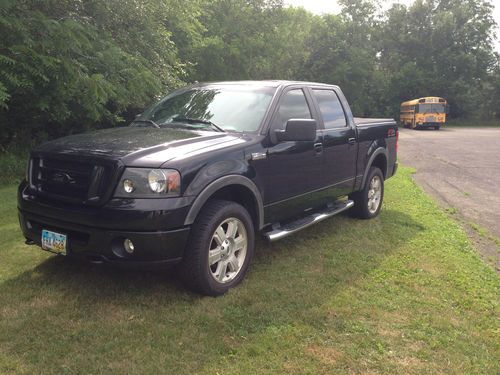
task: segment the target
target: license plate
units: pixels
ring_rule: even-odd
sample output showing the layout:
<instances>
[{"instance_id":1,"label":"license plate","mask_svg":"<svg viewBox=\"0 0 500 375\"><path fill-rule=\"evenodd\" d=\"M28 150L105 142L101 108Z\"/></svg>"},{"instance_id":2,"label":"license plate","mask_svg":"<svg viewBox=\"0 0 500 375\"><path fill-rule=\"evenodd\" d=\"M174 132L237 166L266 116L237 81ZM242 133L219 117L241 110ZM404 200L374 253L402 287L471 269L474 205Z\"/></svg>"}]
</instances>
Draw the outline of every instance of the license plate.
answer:
<instances>
[{"instance_id":1,"label":"license plate","mask_svg":"<svg viewBox=\"0 0 500 375\"><path fill-rule=\"evenodd\" d=\"M59 254L66 255L67 235L49 231L44 229L42 232L42 248Z\"/></svg>"}]
</instances>

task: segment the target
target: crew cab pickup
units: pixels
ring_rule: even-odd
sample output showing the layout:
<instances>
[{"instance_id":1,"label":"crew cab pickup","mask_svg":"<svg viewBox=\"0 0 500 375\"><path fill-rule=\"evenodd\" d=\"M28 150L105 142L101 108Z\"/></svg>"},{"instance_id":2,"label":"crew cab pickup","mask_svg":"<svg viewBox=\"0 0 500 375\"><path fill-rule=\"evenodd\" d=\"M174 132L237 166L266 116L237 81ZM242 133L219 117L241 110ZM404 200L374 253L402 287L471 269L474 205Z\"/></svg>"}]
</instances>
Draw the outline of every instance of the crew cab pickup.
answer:
<instances>
[{"instance_id":1,"label":"crew cab pickup","mask_svg":"<svg viewBox=\"0 0 500 375\"><path fill-rule=\"evenodd\" d=\"M40 245L44 250L74 257L82 257L93 262L147 268L176 264L185 283L195 291L208 295L220 295L239 283L245 276L254 251L255 235L262 235L270 241L278 240L343 211L360 218L374 218L381 209L384 192L384 181L396 173L398 129L393 119L355 119L339 86L316 83L281 81L242 81L193 84L174 91L142 113L128 126L69 136L42 144L31 152L26 180L19 185L18 202L20 224L27 243Z\"/></svg>"}]
</instances>

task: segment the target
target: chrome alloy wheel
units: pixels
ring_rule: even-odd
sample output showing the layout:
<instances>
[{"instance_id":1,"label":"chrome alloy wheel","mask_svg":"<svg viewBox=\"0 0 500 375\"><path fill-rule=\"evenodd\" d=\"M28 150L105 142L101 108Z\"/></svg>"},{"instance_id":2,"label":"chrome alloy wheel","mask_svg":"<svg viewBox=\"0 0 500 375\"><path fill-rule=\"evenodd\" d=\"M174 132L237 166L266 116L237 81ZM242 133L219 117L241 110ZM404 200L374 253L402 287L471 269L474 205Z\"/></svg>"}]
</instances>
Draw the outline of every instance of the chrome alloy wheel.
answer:
<instances>
[{"instance_id":1,"label":"chrome alloy wheel","mask_svg":"<svg viewBox=\"0 0 500 375\"><path fill-rule=\"evenodd\" d=\"M379 176L375 175L371 180L369 185L368 196L368 200L367 207L368 205L368 210L372 215L377 211L380 205L382 193L382 182Z\"/></svg>"},{"instance_id":2,"label":"chrome alloy wheel","mask_svg":"<svg viewBox=\"0 0 500 375\"><path fill-rule=\"evenodd\" d=\"M219 224L213 235L209 246L208 263L212 277L219 283L228 283L235 279L244 264L247 252L248 242L248 238L245 226L238 218L231 217Z\"/></svg>"}]
</instances>

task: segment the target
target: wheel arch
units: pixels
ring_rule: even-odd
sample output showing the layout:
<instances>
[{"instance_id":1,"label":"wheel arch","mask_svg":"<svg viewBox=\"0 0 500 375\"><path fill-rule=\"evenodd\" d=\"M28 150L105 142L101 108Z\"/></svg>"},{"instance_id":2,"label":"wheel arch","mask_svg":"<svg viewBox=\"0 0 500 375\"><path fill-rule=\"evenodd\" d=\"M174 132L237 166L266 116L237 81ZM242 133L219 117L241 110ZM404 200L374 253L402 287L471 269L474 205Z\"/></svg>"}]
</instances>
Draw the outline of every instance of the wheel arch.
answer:
<instances>
[{"instance_id":1,"label":"wheel arch","mask_svg":"<svg viewBox=\"0 0 500 375\"><path fill-rule=\"evenodd\" d=\"M256 185L249 178L239 175L227 175L212 182L203 189L198 195L192 205L185 219L184 225L191 225L208 201L215 199L230 200L240 204L246 208L251 216L256 229L260 229L263 227L264 213L264 207L260 192Z\"/></svg>"},{"instance_id":2,"label":"wheel arch","mask_svg":"<svg viewBox=\"0 0 500 375\"><path fill-rule=\"evenodd\" d=\"M369 159L364 172L361 186L364 187L365 185L368 174L370 167L374 166L379 168L382 172L385 181L387 177L388 173L388 154L386 149L382 147L378 147L372 154Z\"/></svg>"}]
</instances>

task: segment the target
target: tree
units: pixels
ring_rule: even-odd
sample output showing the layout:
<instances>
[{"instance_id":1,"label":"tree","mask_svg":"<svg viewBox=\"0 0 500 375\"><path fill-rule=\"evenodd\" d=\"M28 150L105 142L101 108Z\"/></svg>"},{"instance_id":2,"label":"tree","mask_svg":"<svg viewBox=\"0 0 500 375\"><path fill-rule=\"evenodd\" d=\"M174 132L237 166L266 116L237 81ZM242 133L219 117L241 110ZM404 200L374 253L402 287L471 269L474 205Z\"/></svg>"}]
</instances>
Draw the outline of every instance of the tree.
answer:
<instances>
[{"instance_id":1,"label":"tree","mask_svg":"<svg viewBox=\"0 0 500 375\"><path fill-rule=\"evenodd\" d=\"M169 32L161 25L165 15L162 2L133 0L123 1L91 1L83 2L75 0L55 1L6 0L0 4L0 32L2 36L0 55L0 143L4 145L36 138L52 137L98 126L112 126L122 121L124 115L132 108L142 108L156 96L179 84L179 63L174 45L169 38Z\"/></svg>"},{"instance_id":2,"label":"tree","mask_svg":"<svg viewBox=\"0 0 500 375\"><path fill-rule=\"evenodd\" d=\"M481 106L481 95L495 61L495 55L492 47L494 22L492 18L492 6L488 1L478 0L451 0L431 1L417 0L409 7L396 4L386 14L387 19L383 24L378 39L380 43L380 66L386 77L386 96L393 105L393 114L397 113L397 105L401 101L417 97L434 95L446 97L451 104L452 115L456 117L477 115Z\"/></svg>"},{"instance_id":3,"label":"tree","mask_svg":"<svg viewBox=\"0 0 500 375\"><path fill-rule=\"evenodd\" d=\"M354 113L358 115L371 115L376 112L372 94L375 89L376 77L376 50L373 41L373 33L377 26L373 13L374 7L370 1L358 0L345 0L341 2L343 10L340 16L332 15L326 15L316 22L307 41L310 51L309 57L302 69L302 76L309 80L318 81L335 84L341 86L351 105Z\"/></svg>"},{"instance_id":4,"label":"tree","mask_svg":"<svg viewBox=\"0 0 500 375\"><path fill-rule=\"evenodd\" d=\"M30 142L94 128L124 124L151 102L184 82L222 80L261 79L299 79L332 83L341 86L357 115L397 117L400 102L420 96L438 95L449 99L454 117L499 116L500 98L498 56L493 50L494 26L491 3L486 0L416 0L409 6L395 4L384 14L378 15L375 0L341 0L341 15L316 16L301 8L285 7L282 0L54 0L1 0L0 6L0 144L3 148L12 143Z\"/></svg>"}]
</instances>

